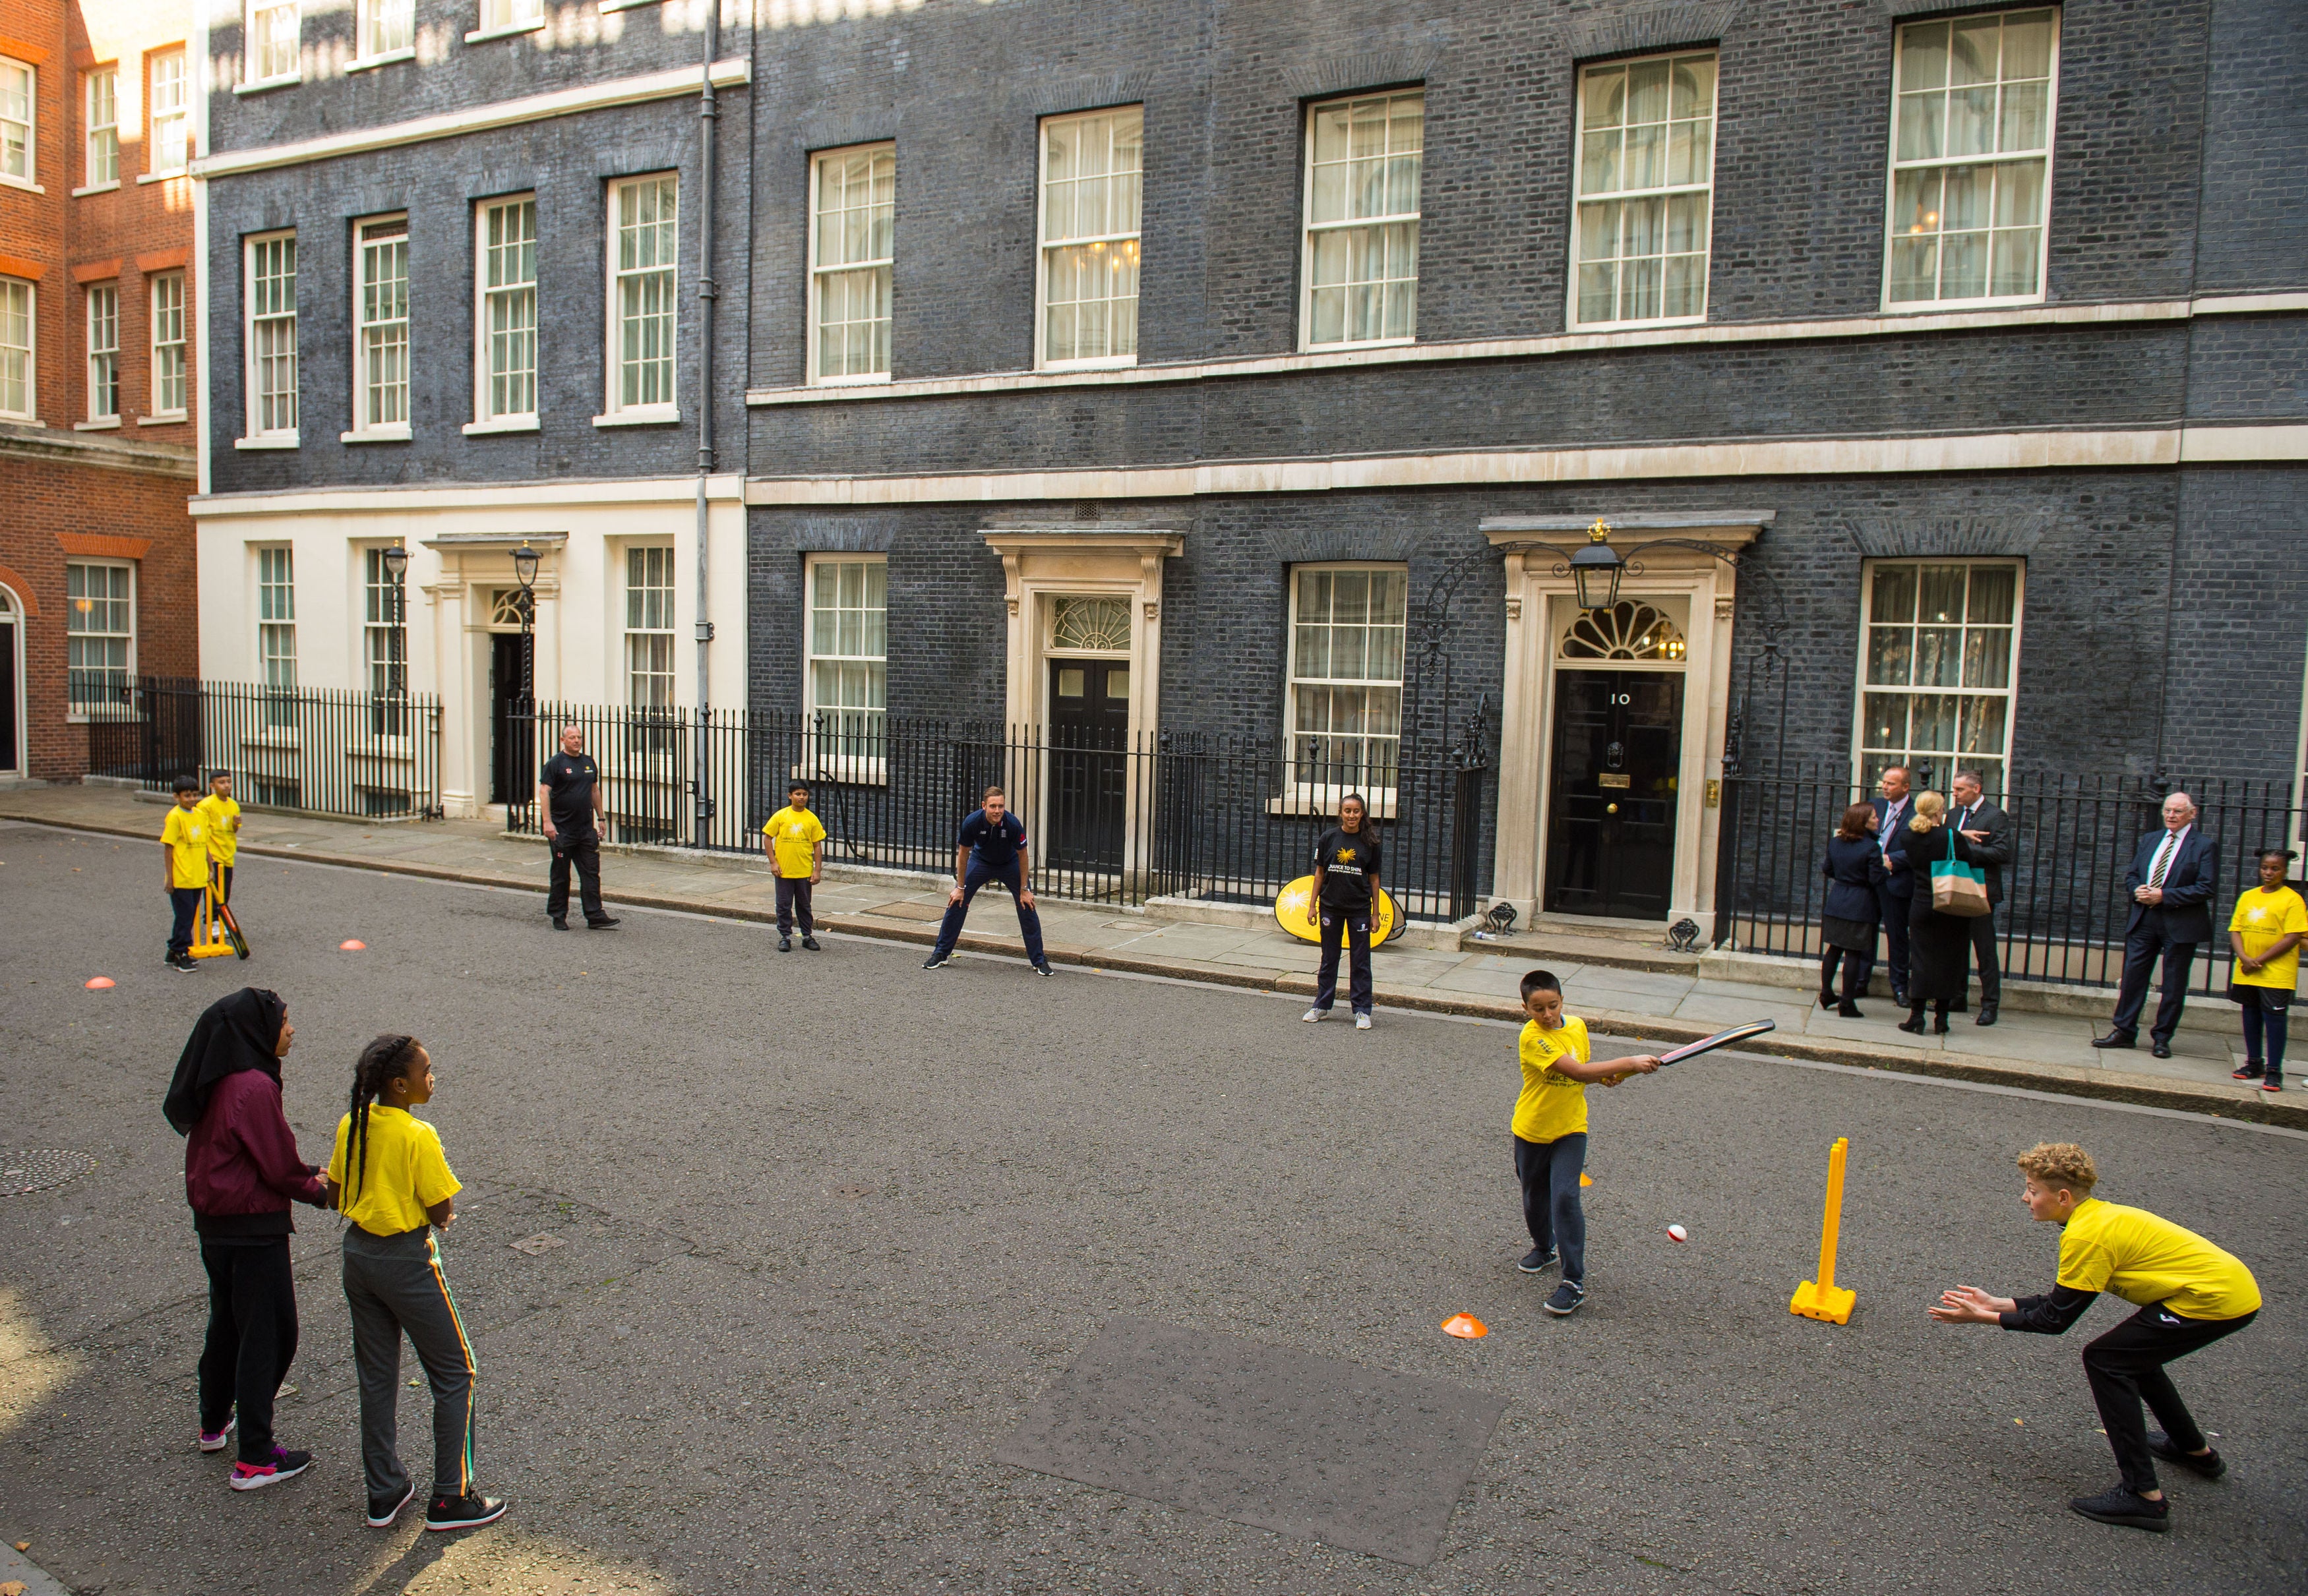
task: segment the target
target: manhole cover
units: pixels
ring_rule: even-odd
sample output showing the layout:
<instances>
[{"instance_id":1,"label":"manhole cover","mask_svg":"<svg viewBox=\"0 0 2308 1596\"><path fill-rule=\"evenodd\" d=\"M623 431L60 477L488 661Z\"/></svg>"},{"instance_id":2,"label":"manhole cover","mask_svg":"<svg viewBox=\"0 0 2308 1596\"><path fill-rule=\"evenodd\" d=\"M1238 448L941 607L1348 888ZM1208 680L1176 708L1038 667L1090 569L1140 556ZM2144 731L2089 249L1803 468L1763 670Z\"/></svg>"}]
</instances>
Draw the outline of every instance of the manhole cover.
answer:
<instances>
[{"instance_id":1,"label":"manhole cover","mask_svg":"<svg viewBox=\"0 0 2308 1596\"><path fill-rule=\"evenodd\" d=\"M533 1257L564 1245L564 1239L548 1232L542 1232L509 1243L512 1248Z\"/></svg>"},{"instance_id":2,"label":"manhole cover","mask_svg":"<svg viewBox=\"0 0 2308 1596\"><path fill-rule=\"evenodd\" d=\"M97 1161L92 1155L69 1150L42 1149L0 1152L0 1197L27 1195L60 1186L95 1169Z\"/></svg>"}]
</instances>

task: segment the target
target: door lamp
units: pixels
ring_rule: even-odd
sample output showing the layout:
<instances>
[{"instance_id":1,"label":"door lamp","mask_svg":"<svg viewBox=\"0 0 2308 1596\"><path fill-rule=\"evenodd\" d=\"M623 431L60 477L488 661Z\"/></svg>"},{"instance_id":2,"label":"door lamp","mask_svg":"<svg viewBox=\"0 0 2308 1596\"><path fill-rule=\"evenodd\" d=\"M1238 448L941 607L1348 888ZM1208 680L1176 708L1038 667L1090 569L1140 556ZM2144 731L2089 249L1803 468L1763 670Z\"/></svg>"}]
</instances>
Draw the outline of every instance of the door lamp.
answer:
<instances>
[{"instance_id":1,"label":"door lamp","mask_svg":"<svg viewBox=\"0 0 2308 1596\"><path fill-rule=\"evenodd\" d=\"M1590 612L1610 608L1615 603L1626 562L1608 544L1610 528L1605 520L1598 519L1589 529L1589 543L1572 553L1568 561L1580 609Z\"/></svg>"},{"instance_id":2,"label":"door lamp","mask_svg":"<svg viewBox=\"0 0 2308 1596\"><path fill-rule=\"evenodd\" d=\"M525 592L532 588L538 573L541 555L525 542L512 555L517 579Z\"/></svg>"},{"instance_id":3,"label":"door lamp","mask_svg":"<svg viewBox=\"0 0 2308 1596\"><path fill-rule=\"evenodd\" d=\"M397 586L402 582L408 562L408 553L404 546L396 544L381 551L381 559L390 580Z\"/></svg>"}]
</instances>

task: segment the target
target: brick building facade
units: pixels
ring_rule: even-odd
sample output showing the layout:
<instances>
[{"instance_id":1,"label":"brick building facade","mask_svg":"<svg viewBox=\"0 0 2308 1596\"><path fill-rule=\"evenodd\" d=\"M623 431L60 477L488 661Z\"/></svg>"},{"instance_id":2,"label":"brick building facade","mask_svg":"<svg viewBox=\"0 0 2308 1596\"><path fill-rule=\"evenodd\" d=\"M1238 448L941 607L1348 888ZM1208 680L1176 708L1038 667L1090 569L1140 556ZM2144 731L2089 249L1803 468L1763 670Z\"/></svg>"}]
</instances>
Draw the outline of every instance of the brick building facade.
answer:
<instances>
[{"instance_id":1,"label":"brick building facade","mask_svg":"<svg viewBox=\"0 0 2308 1596\"><path fill-rule=\"evenodd\" d=\"M185 502L193 485L197 396L194 186L185 171L198 117L192 7L166 0L87 6L41 0L7 0L0 5L0 775L68 780L89 769L90 732L118 712L126 679L136 674L191 674L198 660L194 536Z\"/></svg>"},{"instance_id":2,"label":"brick building facade","mask_svg":"<svg viewBox=\"0 0 2308 1596\"><path fill-rule=\"evenodd\" d=\"M428 525L409 649L478 718L490 588L518 536L550 534L552 692L607 702L694 701L690 626L714 622L712 692L765 720L822 712L854 726L929 716L1253 740L1287 772L1266 807L1295 814L1471 737L1490 762L1477 822L1483 895L1542 913L1710 922L1726 759L1826 761L1861 783L1897 758L1929 775L2203 771L2297 780L2308 656L2299 538L2308 517L2308 197L2301 9L2282 0L2177 0L2149 16L2110 0L1956 9L1890 0L1439 0L1433 5L925 4L876 13L770 0L725 23L715 236L697 227L699 16L668 7L614 8L380 61L314 16L303 78L216 91L209 187L216 379L203 521L204 645L224 674L244 674L257 550L284 542L335 591L359 543ZM486 414L486 218L504 195L537 195L535 279L556 308L535 343L536 416L497 430ZM681 195L672 404L621 417L612 392L634 348L619 193L658 173ZM418 356L401 427L363 430L353 313L366 223L404 216ZM241 282L261 242L293 228L312 276L295 335L309 425L254 436ZM708 580L693 587L701 251L717 283ZM1582 614L1565 559L1598 519L1628 564L1615 611ZM424 3L416 31L449 40L483 17Z\"/></svg>"}]
</instances>

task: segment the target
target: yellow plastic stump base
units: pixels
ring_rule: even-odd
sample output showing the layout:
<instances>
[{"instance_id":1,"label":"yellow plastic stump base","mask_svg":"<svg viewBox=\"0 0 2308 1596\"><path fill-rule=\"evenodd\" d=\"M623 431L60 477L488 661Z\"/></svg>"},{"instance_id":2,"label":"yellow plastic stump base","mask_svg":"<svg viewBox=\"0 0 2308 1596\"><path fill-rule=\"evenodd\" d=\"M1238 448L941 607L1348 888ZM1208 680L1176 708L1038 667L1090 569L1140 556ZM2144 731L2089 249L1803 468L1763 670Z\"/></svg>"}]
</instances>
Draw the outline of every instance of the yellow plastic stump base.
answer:
<instances>
[{"instance_id":1,"label":"yellow plastic stump base","mask_svg":"<svg viewBox=\"0 0 2308 1596\"><path fill-rule=\"evenodd\" d=\"M1792 1314L1841 1325L1847 1324L1856 1299L1856 1291L1830 1285L1823 1288L1810 1281L1804 1281L1790 1300L1789 1309Z\"/></svg>"},{"instance_id":2,"label":"yellow plastic stump base","mask_svg":"<svg viewBox=\"0 0 2308 1596\"><path fill-rule=\"evenodd\" d=\"M237 951L229 942L215 942L192 945L186 951L194 959L233 956Z\"/></svg>"}]
</instances>

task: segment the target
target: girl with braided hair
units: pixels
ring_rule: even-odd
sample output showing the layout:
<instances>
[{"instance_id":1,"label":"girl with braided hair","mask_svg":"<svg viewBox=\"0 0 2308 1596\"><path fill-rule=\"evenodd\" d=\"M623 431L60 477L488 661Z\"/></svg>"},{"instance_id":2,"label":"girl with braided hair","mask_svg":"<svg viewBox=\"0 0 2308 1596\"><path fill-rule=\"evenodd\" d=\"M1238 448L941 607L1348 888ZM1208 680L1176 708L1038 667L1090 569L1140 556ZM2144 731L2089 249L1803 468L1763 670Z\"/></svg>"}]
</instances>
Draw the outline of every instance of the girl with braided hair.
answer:
<instances>
[{"instance_id":1,"label":"girl with braided hair","mask_svg":"<svg viewBox=\"0 0 2308 1596\"><path fill-rule=\"evenodd\" d=\"M438 1132L409 1111L430 1101L436 1085L426 1049L413 1036L386 1034L369 1043L357 1063L349 1111L340 1124L329 1172L344 1217L343 1281L354 1333L370 1527L388 1528L416 1492L396 1449L401 1335L413 1343L434 1394L435 1482L425 1528L441 1532L487 1523L504 1514L505 1504L474 1489L473 1412L475 1359L447 1284L433 1229L452 1224L459 1183L446 1163Z\"/></svg>"}]
</instances>

